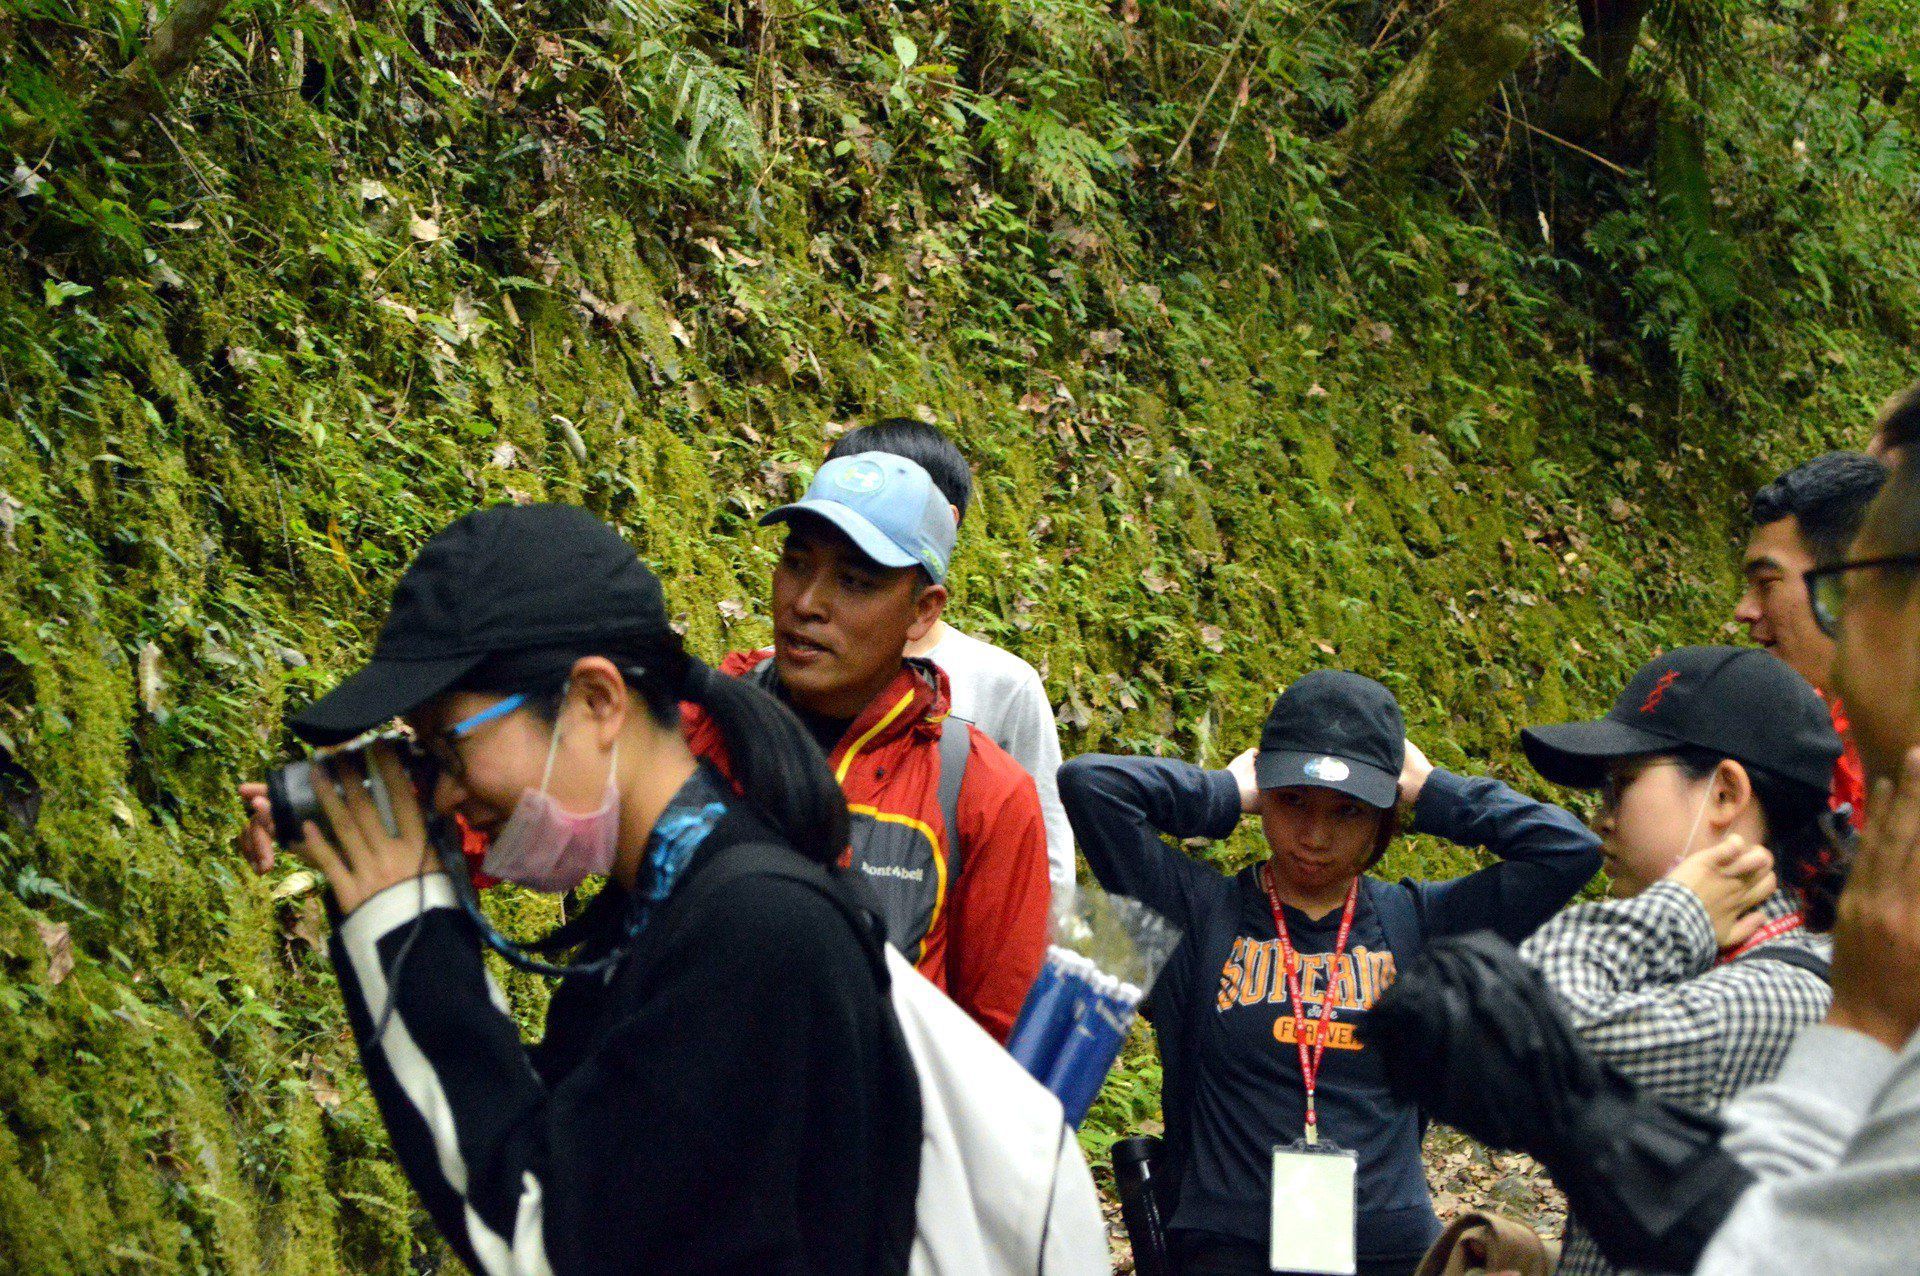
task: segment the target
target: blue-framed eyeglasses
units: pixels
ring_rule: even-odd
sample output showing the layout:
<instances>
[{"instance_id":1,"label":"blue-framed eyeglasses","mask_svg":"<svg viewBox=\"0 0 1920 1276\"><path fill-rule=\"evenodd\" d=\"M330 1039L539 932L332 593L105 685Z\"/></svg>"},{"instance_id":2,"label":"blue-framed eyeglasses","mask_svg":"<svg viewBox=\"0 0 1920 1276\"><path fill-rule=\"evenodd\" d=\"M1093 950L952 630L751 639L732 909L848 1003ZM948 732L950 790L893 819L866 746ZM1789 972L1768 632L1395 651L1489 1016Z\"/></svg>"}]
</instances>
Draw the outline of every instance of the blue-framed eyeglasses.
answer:
<instances>
[{"instance_id":1,"label":"blue-framed eyeglasses","mask_svg":"<svg viewBox=\"0 0 1920 1276\"><path fill-rule=\"evenodd\" d=\"M455 743L469 736L480 727L497 720L524 706L529 699L525 693L516 693L487 708L460 720L442 729L433 736L434 746L429 751L436 763L457 778L464 778L466 765Z\"/></svg>"}]
</instances>

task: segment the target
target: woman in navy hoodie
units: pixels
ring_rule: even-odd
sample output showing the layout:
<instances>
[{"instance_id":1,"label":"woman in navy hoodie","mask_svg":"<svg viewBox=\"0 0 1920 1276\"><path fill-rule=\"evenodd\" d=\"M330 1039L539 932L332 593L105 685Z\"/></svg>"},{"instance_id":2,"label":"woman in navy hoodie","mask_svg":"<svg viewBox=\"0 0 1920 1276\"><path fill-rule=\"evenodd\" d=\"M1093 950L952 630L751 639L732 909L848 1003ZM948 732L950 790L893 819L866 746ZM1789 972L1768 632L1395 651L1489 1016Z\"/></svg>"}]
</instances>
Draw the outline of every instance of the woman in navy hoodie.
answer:
<instances>
[{"instance_id":1,"label":"woman in navy hoodie","mask_svg":"<svg viewBox=\"0 0 1920 1276\"><path fill-rule=\"evenodd\" d=\"M1082 756L1062 768L1059 787L1077 839L1102 887L1140 900L1183 928L1186 936L1158 981L1149 1009L1162 1055L1166 1149L1156 1162L1175 1258L1185 1276L1268 1272L1275 1149L1312 1145L1354 1153L1358 1268L1362 1276L1409 1274L1440 1231L1422 1170L1422 1115L1389 1095L1379 1060L1355 1035L1376 997L1430 937L1488 928L1517 943L1561 908L1600 867L1599 840L1566 810L1526 798L1500 782L1438 771L1406 740L1400 708L1385 686L1351 673L1321 669L1286 688L1267 718L1259 745L1221 772L1149 757ZM1389 883L1363 875L1387 850L1406 814L1414 830L1490 851L1501 862L1454 881ZM1271 857L1231 877L1189 858L1162 838L1227 837L1246 814L1259 814Z\"/></svg>"}]
</instances>

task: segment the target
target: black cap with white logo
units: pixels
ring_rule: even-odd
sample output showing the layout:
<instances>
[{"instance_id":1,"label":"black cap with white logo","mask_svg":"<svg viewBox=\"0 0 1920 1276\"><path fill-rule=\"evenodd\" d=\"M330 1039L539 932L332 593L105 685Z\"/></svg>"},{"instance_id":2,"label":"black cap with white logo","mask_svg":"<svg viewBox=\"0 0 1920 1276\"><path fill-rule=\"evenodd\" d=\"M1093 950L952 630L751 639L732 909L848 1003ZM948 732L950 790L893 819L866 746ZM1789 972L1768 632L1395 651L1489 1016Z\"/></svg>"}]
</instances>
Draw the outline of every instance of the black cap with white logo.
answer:
<instances>
[{"instance_id":1,"label":"black cap with white logo","mask_svg":"<svg viewBox=\"0 0 1920 1276\"><path fill-rule=\"evenodd\" d=\"M1255 762L1255 781L1262 790L1298 786L1314 786L1336 790L1382 810L1395 806L1405 753L1405 723L1394 696L1386 687L1360 675L1334 669L1309 672L1283 691L1265 721Z\"/></svg>"},{"instance_id":2,"label":"black cap with white logo","mask_svg":"<svg viewBox=\"0 0 1920 1276\"><path fill-rule=\"evenodd\" d=\"M1521 743L1532 765L1549 781L1573 788L1600 788L1612 762L1691 746L1733 758L1745 765L1820 789L1828 788L1842 746L1825 703L1801 676L1766 650L1700 645L1667 652L1644 665L1602 720L1527 728L1521 732Z\"/></svg>"},{"instance_id":3,"label":"black cap with white logo","mask_svg":"<svg viewBox=\"0 0 1920 1276\"><path fill-rule=\"evenodd\" d=\"M647 646L668 641L669 625L661 583L616 530L584 509L561 504L492 507L463 516L427 541L402 576L369 665L288 720L294 732L322 745L348 739L416 708L449 689L491 656L551 647L582 646L635 635Z\"/></svg>"}]
</instances>

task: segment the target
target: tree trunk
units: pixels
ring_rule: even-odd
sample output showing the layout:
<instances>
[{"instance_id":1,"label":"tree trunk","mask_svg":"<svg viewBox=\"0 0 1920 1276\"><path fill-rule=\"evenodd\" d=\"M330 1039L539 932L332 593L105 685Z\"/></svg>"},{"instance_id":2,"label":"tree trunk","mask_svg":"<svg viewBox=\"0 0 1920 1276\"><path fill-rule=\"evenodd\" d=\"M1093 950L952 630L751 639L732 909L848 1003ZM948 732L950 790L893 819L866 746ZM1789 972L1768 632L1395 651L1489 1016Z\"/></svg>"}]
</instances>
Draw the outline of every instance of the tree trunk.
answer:
<instances>
[{"instance_id":1,"label":"tree trunk","mask_svg":"<svg viewBox=\"0 0 1920 1276\"><path fill-rule=\"evenodd\" d=\"M1544 125L1548 131L1575 141L1587 141L1600 135L1612 120L1625 93L1631 61L1651 0L1579 0L1578 7L1583 27L1580 51L1592 66L1576 62L1569 66L1561 79Z\"/></svg>"},{"instance_id":2,"label":"tree trunk","mask_svg":"<svg viewBox=\"0 0 1920 1276\"><path fill-rule=\"evenodd\" d=\"M226 8L230 0L177 0L158 24L144 52L121 74L119 86L103 104L102 117L116 136L123 136L156 106L161 85L190 63L198 48Z\"/></svg>"},{"instance_id":3,"label":"tree trunk","mask_svg":"<svg viewBox=\"0 0 1920 1276\"><path fill-rule=\"evenodd\" d=\"M1476 114L1505 78L1525 59L1545 21L1546 0L1454 0L1440 24L1417 54L1342 132L1340 139L1354 169L1368 168L1378 176L1395 176L1419 169L1438 153L1450 132Z\"/></svg>"}]
</instances>

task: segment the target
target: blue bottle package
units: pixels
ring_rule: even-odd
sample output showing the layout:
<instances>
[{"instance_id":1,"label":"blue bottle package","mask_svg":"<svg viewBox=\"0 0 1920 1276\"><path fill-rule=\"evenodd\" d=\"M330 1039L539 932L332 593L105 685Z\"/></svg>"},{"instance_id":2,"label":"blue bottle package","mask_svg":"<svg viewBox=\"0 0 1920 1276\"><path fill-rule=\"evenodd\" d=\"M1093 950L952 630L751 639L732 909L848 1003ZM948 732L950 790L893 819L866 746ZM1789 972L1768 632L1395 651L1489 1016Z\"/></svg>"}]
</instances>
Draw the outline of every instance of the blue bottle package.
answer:
<instances>
[{"instance_id":1,"label":"blue bottle package","mask_svg":"<svg viewBox=\"0 0 1920 1276\"><path fill-rule=\"evenodd\" d=\"M1096 1098L1123 1045L1140 998L1139 990L1103 974L1097 975L1088 991L1082 1013L1078 1016L1047 1077L1046 1085L1062 1102L1067 1123L1077 1128Z\"/></svg>"},{"instance_id":2,"label":"blue bottle package","mask_svg":"<svg viewBox=\"0 0 1920 1276\"><path fill-rule=\"evenodd\" d=\"M1031 1075L1043 1080L1050 1074L1054 1061L1084 1009L1089 989L1086 981L1095 970L1091 962L1068 950L1056 947L1051 949L1036 981L1027 997L1008 1041L1008 1051Z\"/></svg>"}]
</instances>

